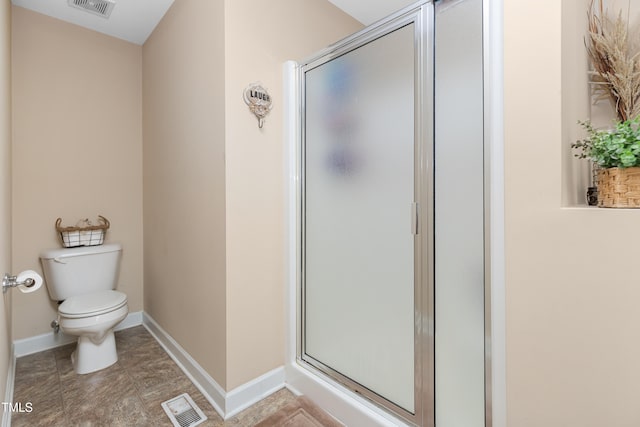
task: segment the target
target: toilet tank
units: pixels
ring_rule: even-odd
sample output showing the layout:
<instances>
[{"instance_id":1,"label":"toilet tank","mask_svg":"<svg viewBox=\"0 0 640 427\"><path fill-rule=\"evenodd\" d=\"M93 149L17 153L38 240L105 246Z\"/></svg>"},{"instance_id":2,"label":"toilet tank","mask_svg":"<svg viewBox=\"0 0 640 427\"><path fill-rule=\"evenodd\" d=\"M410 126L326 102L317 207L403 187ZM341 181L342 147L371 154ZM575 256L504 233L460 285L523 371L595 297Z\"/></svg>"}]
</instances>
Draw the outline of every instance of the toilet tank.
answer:
<instances>
[{"instance_id":1,"label":"toilet tank","mask_svg":"<svg viewBox=\"0 0 640 427\"><path fill-rule=\"evenodd\" d=\"M51 249L42 251L40 255L46 286L52 300L61 301L73 296L104 290L116 289L122 248L120 244L114 243L102 245L63 249Z\"/></svg>"}]
</instances>

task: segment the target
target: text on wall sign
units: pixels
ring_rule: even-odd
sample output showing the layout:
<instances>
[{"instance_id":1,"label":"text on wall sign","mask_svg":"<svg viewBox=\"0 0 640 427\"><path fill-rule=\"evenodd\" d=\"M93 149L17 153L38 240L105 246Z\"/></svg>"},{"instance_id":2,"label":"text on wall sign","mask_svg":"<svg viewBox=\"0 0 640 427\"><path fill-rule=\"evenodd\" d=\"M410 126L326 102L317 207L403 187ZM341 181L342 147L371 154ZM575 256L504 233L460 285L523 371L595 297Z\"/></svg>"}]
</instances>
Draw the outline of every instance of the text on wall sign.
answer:
<instances>
[{"instance_id":1,"label":"text on wall sign","mask_svg":"<svg viewBox=\"0 0 640 427\"><path fill-rule=\"evenodd\" d=\"M259 128L263 128L264 119L270 111L272 107L272 100L266 89L259 84L255 83L248 86L244 91L244 99L250 110L258 119Z\"/></svg>"}]
</instances>

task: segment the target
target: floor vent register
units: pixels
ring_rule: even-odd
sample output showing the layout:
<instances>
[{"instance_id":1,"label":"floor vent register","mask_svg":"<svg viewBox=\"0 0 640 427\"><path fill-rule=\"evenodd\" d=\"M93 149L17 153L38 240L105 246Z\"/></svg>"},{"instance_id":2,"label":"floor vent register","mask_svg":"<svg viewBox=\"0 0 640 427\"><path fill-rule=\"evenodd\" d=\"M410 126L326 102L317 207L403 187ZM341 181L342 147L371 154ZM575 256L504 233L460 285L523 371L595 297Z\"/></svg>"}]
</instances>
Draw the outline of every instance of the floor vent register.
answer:
<instances>
[{"instance_id":1,"label":"floor vent register","mask_svg":"<svg viewBox=\"0 0 640 427\"><path fill-rule=\"evenodd\" d=\"M189 427L198 425L207 420L207 418L198 406L197 406L187 392L164 402L161 405L175 427Z\"/></svg>"}]
</instances>

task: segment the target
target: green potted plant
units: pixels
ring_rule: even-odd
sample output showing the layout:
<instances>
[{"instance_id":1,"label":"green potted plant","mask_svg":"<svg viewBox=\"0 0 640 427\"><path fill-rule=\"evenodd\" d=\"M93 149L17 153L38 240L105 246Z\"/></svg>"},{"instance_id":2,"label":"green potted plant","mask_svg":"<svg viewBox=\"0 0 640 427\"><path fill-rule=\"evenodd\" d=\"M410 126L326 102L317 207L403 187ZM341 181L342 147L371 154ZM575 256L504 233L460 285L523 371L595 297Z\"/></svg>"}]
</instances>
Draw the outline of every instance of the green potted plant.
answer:
<instances>
[{"instance_id":1,"label":"green potted plant","mask_svg":"<svg viewBox=\"0 0 640 427\"><path fill-rule=\"evenodd\" d=\"M579 122L587 132L587 137L572 144L572 148L577 150L576 157L590 160L599 167L598 174L598 207L640 207L640 118L630 120L618 121L612 130L596 130L589 121Z\"/></svg>"},{"instance_id":2,"label":"green potted plant","mask_svg":"<svg viewBox=\"0 0 640 427\"><path fill-rule=\"evenodd\" d=\"M578 150L577 157L592 160L597 169L597 179L598 207L640 207L640 133L638 129L640 112L640 44L637 36L629 37L629 23L619 13L616 19L609 18L604 9L603 0L591 0L588 11L588 30L585 42L589 59L593 67L589 77L597 100L608 99L615 111L617 120L612 130L595 130L589 121L580 122L587 132L587 137L572 144L572 148Z\"/></svg>"}]
</instances>

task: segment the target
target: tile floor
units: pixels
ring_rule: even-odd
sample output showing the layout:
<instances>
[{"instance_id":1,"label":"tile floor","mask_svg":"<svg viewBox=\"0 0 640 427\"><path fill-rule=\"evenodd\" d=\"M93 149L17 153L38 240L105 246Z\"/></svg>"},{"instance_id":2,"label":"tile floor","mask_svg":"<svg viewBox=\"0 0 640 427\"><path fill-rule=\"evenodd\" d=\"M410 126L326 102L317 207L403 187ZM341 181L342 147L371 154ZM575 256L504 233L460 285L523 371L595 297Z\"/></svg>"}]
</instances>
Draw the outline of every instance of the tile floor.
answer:
<instances>
[{"instance_id":1,"label":"tile floor","mask_svg":"<svg viewBox=\"0 0 640 427\"><path fill-rule=\"evenodd\" d=\"M13 413L12 422L13 427L28 426L64 427L79 426L173 426L161 406L162 402L187 391L209 420L199 426L252 426L294 400L295 396L284 388L227 421L223 421L213 408L156 341L142 325L116 332L116 339L119 358L118 362L110 367L92 374L78 375L74 373L70 359L74 344L22 357L17 360L13 402L32 403L33 412Z\"/></svg>"}]
</instances>

